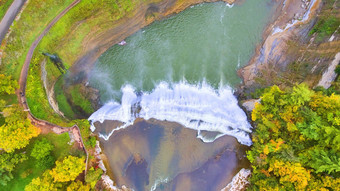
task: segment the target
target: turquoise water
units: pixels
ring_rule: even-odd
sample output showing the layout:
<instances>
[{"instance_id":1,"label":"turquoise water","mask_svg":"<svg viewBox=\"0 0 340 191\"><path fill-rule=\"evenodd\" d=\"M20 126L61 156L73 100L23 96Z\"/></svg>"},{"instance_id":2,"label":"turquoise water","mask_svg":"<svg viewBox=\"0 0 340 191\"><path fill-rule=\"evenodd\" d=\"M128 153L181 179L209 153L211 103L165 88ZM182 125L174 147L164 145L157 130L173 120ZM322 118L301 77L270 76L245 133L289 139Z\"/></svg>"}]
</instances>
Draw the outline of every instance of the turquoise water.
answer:
<instances>
[{"instance_id":1,"label":"turquoise water","mask_svg":"<svg viewBox=\"0 0 340 191\"><path fill-rule=\"evenodd\" d=\"M241 5L236 5L231 8L222 2L197 5L167 19L152 24L126 39L127 45L123 46L115 45L100 57L90 75L90 85L100 90L103 107L91 115L89 119L93 124L92 128L100 138L100 143L107 157L110 175L119 186L126 185L136 190L219 190L227 185L240 168L247 167L244 145L251 145L250 133L252 128L233 94L233 88L242 81L237 75L236 71L248 62L261 38L264 27L269 20L274 7L269 0L247 0Z\"/></svg>"},{"instance_id":2,"label":"turquoise water","mask_svg":"<svg viewBox=\"0 0 340 191\"><path fill-rule=\"evenodd\" d=\"M237 75L236 71L247 63L254 52L256 46L260 41L262 32L266 24L269 20L272 7L269 0L248 0L241 5L230 8L224 2L201 4L190 8L176 15L162 21L158 21L143 29L126 39L127 45L123 46L115 45L103 54L99 59L90 75L90 85L100 90L102 97L104 103L110 100L120 100L122 94L120 90L124 85L129 84L133 86L137 91L151 91L158 84L162 81L172 84L181 81L186 81L192 84L198 84L205 80L209 84L216 89L221 85L229 85L233 87L242 81Z\"/></svg>"}]
</instances>

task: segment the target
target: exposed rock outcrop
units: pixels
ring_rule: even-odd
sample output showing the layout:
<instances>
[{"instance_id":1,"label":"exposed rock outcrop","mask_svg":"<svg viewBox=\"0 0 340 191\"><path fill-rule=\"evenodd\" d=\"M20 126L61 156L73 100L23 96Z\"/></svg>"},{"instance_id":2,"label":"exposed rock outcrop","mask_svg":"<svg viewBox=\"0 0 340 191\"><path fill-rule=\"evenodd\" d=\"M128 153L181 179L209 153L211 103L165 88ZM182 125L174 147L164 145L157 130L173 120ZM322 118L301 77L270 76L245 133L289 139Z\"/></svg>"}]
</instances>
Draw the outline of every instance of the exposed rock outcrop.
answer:
<instances>
[{"instance_id":1,"label":"exposed rock outcrop","mask_svg":"<svg viewBox=\"0 0 340 191\"><path fill-rule=\"evenodd\" d=\"M41 69L42 73L41 78L43 82L44 88L46 92L47 98L50 105L54 111L55 112L59 115L63 117L66 117L63 115L65 114L60 111L54 95L54 88L55 82L52 84L49 83L47 79L47 73L46 66L47 62L45 59L41 64Z\"/></svg>"},{"instance_id":2,"label":"exposed rock outcrop","mask_svg":"<svg viewBox=\"0 0 340 191\"><path fill-rule=\"evenodd\" d=\"M291 61L289 57L287 57L288 46L288 42L294 37L300 36L301 37L308 36L308 30L305 29L311 26L302 27L302 25L309 23L314 17L321 6L321 0L309 0L311 1L303 0L285 0L280 7L281 11L277 11L277 18L275 22L269 26L264 34L265 39L262 45L258 47L256 53L252 59L250 60L249 65L239 70L239 75L243 77L245 86L250 86L255 83L255 79L261 71L268 70L273 67L279 67L283 68Z\"/></svg>"},{"instance_id":3,"label":"exposed rock outcrop","mask_svg":"<svg viewBox=\"0 0 340 191\"><path fill-rule=\"evenodd\" d=\"M251 170L242 168L233 178L231 183L230 183L224 188L220 190L223 191L241 191L246 190L246 189L249 184L248 178L249 178L251 174Z\"/></svg>"},{"instance_id":4,"label":"exposed rock outcrop","mask_svg":"<svg viewBox=\"0 0 340 191\"><path fill-rule=\"evenodd\" d=\"M335 70L337 66L340 62L340 52L338 53L337 53L334 59L330 65L327 69L323 74L322 77L317 86L321 86L327 89L330 87L332 82L336 79L337 75L335 72Z\"/></svg>"},{"instance_id":5,"label":"exposed rock outcrop","mask_svg":"<svg viewBox=\"0 0 340 191\"><path fill-rule=\"evenodd\" d=\"M249 99L251 100L247 100L242 103L242 106L249 112L250 112L255 108L255 104L260 102L260 99Z\"/></svg>"}]
</instances>

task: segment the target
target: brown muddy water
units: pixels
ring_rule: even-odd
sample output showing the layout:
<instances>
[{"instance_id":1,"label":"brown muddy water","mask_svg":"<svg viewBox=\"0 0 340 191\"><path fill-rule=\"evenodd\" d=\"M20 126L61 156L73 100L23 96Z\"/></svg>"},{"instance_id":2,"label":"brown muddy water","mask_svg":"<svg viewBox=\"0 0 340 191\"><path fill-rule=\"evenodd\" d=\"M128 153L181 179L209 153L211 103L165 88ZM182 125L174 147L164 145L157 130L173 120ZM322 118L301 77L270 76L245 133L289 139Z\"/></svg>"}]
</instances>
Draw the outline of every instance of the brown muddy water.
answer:
<instances>
[{"instance_id":1,"label":"brown muddy water","mask_svg":"<svg viewBox=\"0 0 340 191\"><path fill-rule=\"evenodd\" d=\"M136 190L219 190L226 186L231 180L234 175L242 168L248 168L249 164L246 158L245 153L248 147L239 144L235 138L227 135L221 137L211 143L205 143L200 139L197 138L197 131L186 128L177 123L162 121L151 119L147 121L142 119L137 119L134 125L128 127L114 132L108 141L100 138L100 144L109 161L105 161L109 164L109 175L119 187L125 185ZM114 121L104 121L104 123L95 123L96 128L95 133L99 134L107 134L120 124Z\"/></svg>"},{"instance_id":2,"label":"brown muddy water","mask_svg":"<svg viewBox=\"0 0 340 191\"><path fill-rule=\"evenodd\" d=\"M255 48L261 41L261 36L277 5L274 0L246 0L240 5L230 6L222 2L196 5L170 18L156 22L127 38L125 46L115 45L102 55L98 60L90 74L89 85L99 90L103 107L91 115L89 119L95 126L95 133L99 136L100 144L107 159L108 173L119 188L124 185L137 191L146 190L215 191L225 187L241 168L250 168L244 152L251 143L250 134L252 130L246 115L238 105L238 101L233 94L234 89L241 81L236 72L241 67L245 65L254 53ZM113 131L117 126L119 130Z\"/></svg>"}]
</instances>

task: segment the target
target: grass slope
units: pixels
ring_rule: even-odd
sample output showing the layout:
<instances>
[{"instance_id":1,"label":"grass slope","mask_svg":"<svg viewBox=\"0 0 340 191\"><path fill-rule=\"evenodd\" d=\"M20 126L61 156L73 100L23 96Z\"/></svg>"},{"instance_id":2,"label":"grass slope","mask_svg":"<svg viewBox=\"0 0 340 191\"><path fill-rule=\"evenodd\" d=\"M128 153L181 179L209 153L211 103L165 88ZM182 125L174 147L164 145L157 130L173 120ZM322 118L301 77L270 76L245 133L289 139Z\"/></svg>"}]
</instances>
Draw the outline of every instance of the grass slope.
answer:
<instances>
[{"instance_id":1,"label":"grass slope","mask_svg":"<svg viewBox=\"0 0 340 191\"><path fill-rule=\"evenodd\" d=\"M0 20L2 20L2 19L6 13L8 9L14 0L1 0L0 3Z\"/></svg>"}]
</instances>

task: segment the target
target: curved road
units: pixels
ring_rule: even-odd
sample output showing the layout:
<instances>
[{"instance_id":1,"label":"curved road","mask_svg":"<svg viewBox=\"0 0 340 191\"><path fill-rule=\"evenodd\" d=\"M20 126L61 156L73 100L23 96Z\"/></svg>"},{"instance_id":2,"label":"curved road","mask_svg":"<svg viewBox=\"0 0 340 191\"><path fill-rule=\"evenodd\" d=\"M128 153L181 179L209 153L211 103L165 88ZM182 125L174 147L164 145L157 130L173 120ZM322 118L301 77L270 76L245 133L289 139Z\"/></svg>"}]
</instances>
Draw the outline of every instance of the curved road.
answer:
<instances>
[{"instance_id":1,"label":"curved road","mask_svg":"<svg viewBox=\"0 0 340 191\"><path fill-rule=\"evenodd\" d=\"M19 80L19 84L20 88L16 92L20 105L25 109L23 110L28 111L28 117L31 121L32 124L42 129L47 128L58 134L65 133L63 132L68 132L73 135L74 140L78 143L81 148L84 148L85 152L86 152L80 133L80 131L77 125L72 126L74 127L69 128L61 127L43 120L38 119L35 117L33 115L30 111L26 101L25 91L26 87L27 78L29 67L34 51L41 40L49 31L54 24L72 8L77 5L80 1L81 0L75 0L65 9L54 18L47 26L43 31L36 39L32 44L28 52L22 68Z\"/></svg>"}]
</instances>

